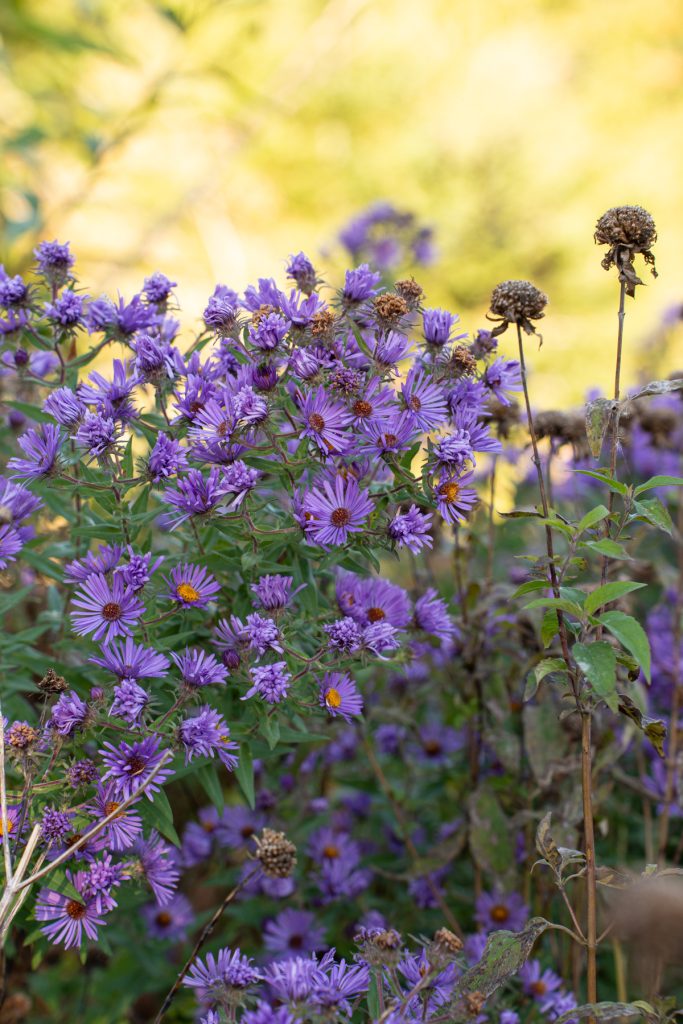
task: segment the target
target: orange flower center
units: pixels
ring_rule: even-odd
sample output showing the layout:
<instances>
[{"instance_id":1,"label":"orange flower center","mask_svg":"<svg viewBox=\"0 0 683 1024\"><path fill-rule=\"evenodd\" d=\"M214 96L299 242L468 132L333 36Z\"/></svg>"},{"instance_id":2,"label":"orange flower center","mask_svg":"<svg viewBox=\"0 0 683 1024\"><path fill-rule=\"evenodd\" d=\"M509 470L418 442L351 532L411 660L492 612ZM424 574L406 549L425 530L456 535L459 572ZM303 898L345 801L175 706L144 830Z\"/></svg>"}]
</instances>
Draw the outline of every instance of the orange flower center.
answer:
<instances>
[{"instance_id":1,"label":"orange flower center","mask_svg":"<svg viewBox=\"0 0 683 1024\"><path fill-rule=\"evenodd\" d=\"M353 412L360 417L367 417L373 412L373 406L368 402L364 400L357 400L353 406Z\"/></svg>"},{"instance_id":2,"label":"orange flower center","mask_svg":"<svg viewBox=\"0 0 683 1024\"><path fill-rule=\"evenodd\" d=\"M86 915L86 907L78 901L72 899L67 902L65 909L68 916L74 920L80 920Z\"/></svg>"},{"instance_id":3,"label":"orange flower center","mask_svg":"<svg viewBox=\"0 0 683 1024\"><path fill-rule=\"evenodd\" d=\"M491 917L495 922L500 923L507 921L509 917L509 911L507 907L503 905L497 905L492 908L490 914Z\"/></svg>"},{"instance_id":4,"label":"orange flower center","mask_svg":"<svg viewBox=\"0 0 683 1024\"><path fill-rule=\"evenodd\" d=\"M339 708L342 702L341 696L338 690L331 688L325 693L325 701L327 706L333 708Z\"/></svg>"},{"instance_id":5,"label":"orange flower center","mask_svg":"<svg viewBox=\"0 0 683 1024\"><path fill-rule=\"evenodd\" d=\"M339 849L335 845L329 844L331 845L326 845L323 849L323 856L328 859L337 859L339 856Z\"/></svg>"},{"instance_id":6,"label":"orange flower center","mask_svg":"<svg viewBox=\"0 0 683 1024\"><path fill-rule=\"evenodd\" d=\"M379 607L371 607L367 613L369 621L373 623L384 620L386 615L383 609Z\"/></svg>"},{"instance_id":7,"label":"orange flower center","mask_svg":"<svg viewBox=\"0 0 683 1024\"><path fill-rule=\"evenodd\" d=\"M454 481L450 481L443 484L438 488L438 492L445 501L446 503L451 504L457 499L460 489L460 487L458 483Z\"/></svg>"},{"instance_id":8,"label":"orange flower center","mask_svg":"<svg viewBox=\"0 0 683 1024\"><path fill-rule=\"evenodd\" d=\"M102 612L103 618L107 621L115 621L119 619L121 615L121 606L115 602L109 602L103 606Z\"/></svg>"},{"instance_id":9,"label":"orange flower center","mask_svg":"<svg viewBox=\"0 0 683 1024\"><path fill-rule=\"evenodd\" d=\"M15 822L8 818L7 823L7 829L9 835L14 831L15 826ZM4 833L2 821L0 818L0 835L1 837Z\"/></svg>"},{"instance_id":10,"label":"orange flower center","mask_svg":"<svg viewBox=\"0 0 683 1024\"><path fill-rule=\"evenodd\" d=\"M200 597L200 592L196 590L193 586L188 583L182 583L177 586L176 591L177 596L187 603L199 601Z\"/></svg>"},{"instance_id":11,"label":"orange flower center","mask_svg":"<svg viewBox=\"0 0 683 1024\"><path fill-rule=\"evenodd\" d=\"M341 507L334 510L331 515L331 522L336 527L342 527L347 525L350 521L351 517L349 511L345 508Z\"/></svg>"},{"instance_id":12,"label":"orange flower center","mask_svg":"<svg viewBox=\"0 0 683 1024\"><path fill-rule=\"evenodd\" d=\"M312 413L309 418L309 424L311 428L314 432L319 433L324 429L325 425L325 420L321 415L317 413Z\"/></svg>"}]
</instances>

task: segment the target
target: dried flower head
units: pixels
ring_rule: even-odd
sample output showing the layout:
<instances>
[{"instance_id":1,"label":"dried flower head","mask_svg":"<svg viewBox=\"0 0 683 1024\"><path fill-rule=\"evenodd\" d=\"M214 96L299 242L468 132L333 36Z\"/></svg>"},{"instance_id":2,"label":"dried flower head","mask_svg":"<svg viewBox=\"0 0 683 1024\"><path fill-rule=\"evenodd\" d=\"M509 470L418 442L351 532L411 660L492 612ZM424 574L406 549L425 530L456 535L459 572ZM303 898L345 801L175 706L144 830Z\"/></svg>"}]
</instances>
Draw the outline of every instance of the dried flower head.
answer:
<instances>
[{"instance_id":1,"label":"dried flower head","mask_svg":"<svg viewBox=\"0 0 683 1024\"><path fill-rule=\"evenodd\" d=\"M264 872L271 877L284 878L291 876L297 863L296 846L288 840L283 832L278 832L266 827L262 831L261 835L253 837L257 847L256 857L261 862Z\"/></svg>"},{"instance_id":2,"label":"dried flower head","mask_svg":"<svg viewBox=\"0 0 683 1024\"><path fill-rule=\"evenodd\" d=\"M403 957L403 939L399 932L393 929L371 928L363 928L361 932L355 936L354 941L358 944L361 958L370 966L380 966L395 967Z\"/></svg>"},{"instance_id":3,"label":"dried flower head","mask_svg":"<svg viewBox=\"0 0 683 1024\"><path fill-rule=\"evenodd\" d=\"M311 334L316 338L323 339L330 337L333 332L335 321L335 316L332 310L328 309L323 309L318 312L311 318L310 325Z\"/></svg>"},{"instance_id":4,"label":"dried flower head","mask_svg":"<svg viewBox=\"0 0 683 1024\"><path fill-rule=\"evenodd\" d=\"M495 425L495 431L497 436L502 439L508 439L512 430L520 421L520 410L519 405L515 402L511 402L509 406L497 401L490 401L488 405L489 418L489 422Z\"/></svg>"},{"instance_id":5,"label":"dried flower head","mask_svg":"<svg viewBox=\"0 0 683 1024\"><path fill-rule=\"evenodd\" d=\"M41 734L26 722L14 722L7 732L7 741L9 746L17 750L25 750L37 742Z\"/></svg>"},{"instance_id":6,"label":"dried flower head","mask_svg":"<svg viewBox=\"0 0 683 1024\"><path fill-rule=\"evenodd\" d=\"M489 320L499 322L492 332L493 337L503 333L511 323L518 324L528 335L536 332L531 321L542 318L548 301L547 296L531 283L523 280L508 280L496 286L491 295Z\"/></svg>"},{"instance_id":7,"label":"dried flower head","mask_svg":"<svg viewBox=\"0 0 683 1024\"><path fill-rule=\"evenodd\" d=\"M657 238L655 222L649 212L639 206L622 206L611 208L599 218L594 235L596 243L610 246L600 264L608 271L613 265L617 267L620 281L626 284L626 293L633 297L636 285L643 283L636 274L633 265L635 255L639 253L643 255L645 262L651 265L653 276L657 276L654 253L650 250Z\"/></svg>"},{"instance_id":8,"label":"dried flower head","mask_svg":"<svg viewBox=\"0 0 683 1024\"><path fill-rule=\"evenodd\" d=\"M473 1017L478 1017L481 1013L486 1001L486 997L482 992L476 991L465 995L464 999L467 1010Z\"/></svg>"},{"instance_id":9,"label":"dried flower head","mask_svg":"<svg viewBox=\"0 0 683 1024\"><path fill-rule=\"evenodd\" d=\"M457 935L447 928L442 927L435 933L432 945L433 948L440 951L442 955L454 955L463 949L463 943Z\"/></svg>"},{"instance_id":10,"label":"dried flower head","mask_svg":"<svg viewBox=\"0 0 683 1024\"><path fill-rule=\"evenodd\" d=\"M410 312L410 308L406 300L399 295L390 293L384 293L374 298L374 308L377 319L382 327L396 327L405 316Z\"/></svg>"},{"instance_id":11,"label":"dried flower head","mask_svg":"<svg viewBox=\"0 0 683 1024\"><path fill-rule=\"evenodd\" d=\"M37 683L37 687L44 693L49 694L56 694L63 693L68 687L65 678L60 676L50 667L42 679Z\"/></svg>"},{"instance_id":12,"label":"dried flower head","mask_svg":"<svg viewBox=\"0 0 683 1024\"><path fill-rule=\"evenodd\" d=\"M402 297L406 302L411 310L417 309L424 294L422 287L416 282L414 278L405 279L395 282L395 289L398 295Z\"/></svg>"},{"instance_id":13,"label":"dried flower head","mask_svg":"<svg viewBox=\"0 0 683 1024\"><path fill-rule=\"evenodd\" d=\"M477 365L477 361L468 345L456 345L453 350L446 366L446 370L449 376L457 378L473 375L476 371Z\"/></svg>"}]
</instances>

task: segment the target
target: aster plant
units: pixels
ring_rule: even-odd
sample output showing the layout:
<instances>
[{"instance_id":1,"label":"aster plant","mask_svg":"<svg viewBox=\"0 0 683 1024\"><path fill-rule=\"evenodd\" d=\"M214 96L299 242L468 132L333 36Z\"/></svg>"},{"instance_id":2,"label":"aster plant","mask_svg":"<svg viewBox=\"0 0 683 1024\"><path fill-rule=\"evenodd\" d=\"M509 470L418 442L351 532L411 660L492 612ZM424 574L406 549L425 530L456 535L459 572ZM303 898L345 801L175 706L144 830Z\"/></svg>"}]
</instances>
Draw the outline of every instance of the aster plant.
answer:
<instances>
[{"instance_id":1,"label":"aster plant","mask_svg":"<svg viewBox=\"0 0 683 1024\"><path fill-rule=\"evenodd\" d=\"M179 326L177 282L156 271L131 298L91 297L67 243L42 242L30 281L0 269L5 469L0 479L1 661L0 790L3 879L0 936L9 967L1 999L24 985L39 1022L68 1007L85 1021L137 1019L290 1024L295 1021L456 1022L499 1019L506 1024L634 1016L668 1021L676 1006L662 998L667 952L653 942L650 967L629 985L625 966L641 903L667 902L677 841L683 595L679 379L641 386L622 399L618 367L614 399L589 402L587 415L533 410L525 347L546 312L547 296L528 281L506 281L492 291L489 328L468 335L453 312L429 306L415 278L389 279L393 265L430 260L430 232L388 205L363 213L340 237L355 259L335 290L302 251L288 259L282 283L266 277L242 291L216 284L192 334ZM653 227L639 208L617 208L599 221L595 240L611 245L602 266L619 269L619 352L623 344L624 296L634 294L634 258L652 262ZM645 807L643 835L610 847L610 828ZM501 472L519 502L499 515ZM29 950L37 981L22 981L23 950ZM666 546L659 568L652 530ZM518 351L503 352L512 327ZM651 568L627 575L634 558Z\"/></svg>"}]
</instances>

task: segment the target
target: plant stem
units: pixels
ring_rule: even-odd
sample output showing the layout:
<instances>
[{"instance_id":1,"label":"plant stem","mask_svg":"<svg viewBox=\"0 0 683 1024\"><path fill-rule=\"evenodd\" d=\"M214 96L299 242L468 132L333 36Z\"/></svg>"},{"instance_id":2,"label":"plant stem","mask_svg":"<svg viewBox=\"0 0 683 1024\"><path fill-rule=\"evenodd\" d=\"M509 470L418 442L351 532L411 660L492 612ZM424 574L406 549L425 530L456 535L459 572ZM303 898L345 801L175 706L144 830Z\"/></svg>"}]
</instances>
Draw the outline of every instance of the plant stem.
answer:
<instances>
[{"instance_id":1,"label":"plant stem","mask_svg":"<svg viewBox=\"0 0 683 1024\"><path fill-rule=\"evenodd\" d=\"M0 802L3 848L5 872L6 885L12 885L12 863L11 859L6 784L5 761L5 729L1 703L0 706Z\"/></svg>"},{"instance_id":2,"label":"plant stem","mask_svg":"<svg viewBox=\"0 0 683 1024\"><path fill-rule=\"evenodd\" d=\"M587 903L586 926L587 969L587 1001L594 1004L597 1000L597 904L595 850L592 798L591 711L584 710L581 717L582 725L581 748L583 813L584 825L584 840L586 861Z\"/></svg>"},{"instance_id":3,"label":"plant stem","mask_svg":"<svg viewBox=\"0 0 683 1024\"><path fill-rule=\"evenodd\" d=\"M610 458L610 475L615 478L616 472L618 449L620 383L625 313L625 282L621 280L618 316L618 329L614 387L614 399L615 405L611 419ZM601 585L604 585L607 579L609 556L604 556L602 560L601 573ZM612 515L614 503L614 492L610 489L608 497L608 510ZM608 517L605 522L605 536L609 538L611 521Z\"/></svg>"},{"instance_id":4,"label":"plant stem","mask_svg":"<svg viewBox=\"0 0 683 1024\"><path fill-rule=\"evenodd\" d=\"M189 957L177 977L172 987L166 996L158 1013L153 1024L160 1024L167 1011L181 986L183 981L205 942L212 932L227 907L248 883L261 869L260 865L247 875L229 892L202 931Z\"/></svg>"},{"instance_id":5,"label":"plant stem","mask_svg":"<svg viewBox=\"0 0 683 1024\"><path fill-rule=\"evenodd\" d=\"M658 847L658 861L664 861L669 837L670 809L673 801L676 784L676 774L679 734L678 723L681 707L681 692L682 688L680 651L682 638L683 596L683 544L680 539L683 528L683 502L679 497L677 513L677 525L678 529L677 546L678 577L676 599L674 607L673 647L674 655L673 688L669 727L669 737L666 781L663 811L659 820Z\"/></svg>"}]
</instances>

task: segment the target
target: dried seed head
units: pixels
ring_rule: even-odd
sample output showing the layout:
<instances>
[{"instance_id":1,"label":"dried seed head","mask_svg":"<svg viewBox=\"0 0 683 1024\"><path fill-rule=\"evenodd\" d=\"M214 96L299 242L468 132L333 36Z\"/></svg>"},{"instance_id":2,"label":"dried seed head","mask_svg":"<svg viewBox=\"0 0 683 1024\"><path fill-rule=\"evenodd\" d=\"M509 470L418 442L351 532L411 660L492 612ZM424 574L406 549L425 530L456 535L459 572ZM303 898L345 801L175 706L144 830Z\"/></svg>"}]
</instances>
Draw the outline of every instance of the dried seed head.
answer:
<instances>
[{"instance_id":1,"label":"dried seed head","mask_svg":"<svg viewBox=\"0 0 683 1024\"><path fill-rule=\"evenodd\" d=\"M261 320L271 314L280 312L276 307L269 304L262 304L259 308L252 313L251 321L254 327L257 327Z\"/></svg>"},{"instance_id":2,"label":"dried seed head","mask_svg":"<svg viewBox=\"0 0 683 1024\"><path fill-rule=\"evenodd\" d=\"M395 289L398 295L404 299L411 310L417 309L424 293L422 287L412 278L405 279L395 282Z\"/></svg>"},{"instance_id":3,"label":"dried seed head","mask_svg":"<svg viewBox=\"0 0 683 1024\"><path fill-rule=\"evenodd\" d=\"M454 347L446 367L449 376L459 378L472 375L476 372L477 362L475 357L469 347L465 345L458 345Z\"/></svg>"},{"instance_id":4,"label":"dried seed head","mask_svg":"<svg viewBox=\"0 0 683 1024\"><path fill-rule=\"evenodd\" d=\"M253 837L257 847L256 857L261 862L264 872L271 877L284 878L291 876L297 863L296 846L288 840L283 832L278 832L268 828L264 828L260 836Z\"/></svg>"},{"instance_id":5,"label":"dried seed head","mask_svg":"<svg viewBox=\"0 0 683 1024\"><path fill-rule=\"evenodd\" d=\"M468 994L464 997L467 1010L472 1016L479 1016L486 1002L486 996L481 992L478 991Z\"/></svg>"},{"instance_id":6,"label":"dried seed head","mask_svg":"<svg viewBox=\"0 0 683 1024\"><path fill-rule=\"evenodd\" d=\"M520 409L518 404L513 401L509 405L505 405L497 401L490 401L488 405L489 417L489 421L495 425L496 429L496 433L499 438L508 439L512 428L520 422Z\"/></svg>"},{"instance_id":7,"label":"dried seed head","mask_svg":"<svg viewBox=\"0 0 683 1024\"><path fill-rule=\"evenodd\" d=\"M7 733L7 741L10 746L18 750L25 750L31 746L39 739L40 733L26 723L18 722L12 725Z\"/></svg>"},{"instance_id":8,"label":"dried seed head","mask_svg":"<svg viewBox=\"0 0 683 1024\"><path fill-rule=\"evenodd\" d=\"M498 325L491 333L496 336L504 332L510 323L518 324L529 334L536 333L531 321L542 318L549 298L529 281L519 280L510 280L497 285L491 295L489 320L499 321Z\"/></svg>"},{"instance_id":9,"label":"dried seed head","mask_svg":"<svg viewBox=\"0 0 683 1024\"><path fill-rule=\"evenodd\" d=\"M432 941L428 946L426 952L427 958L432 965L440 970L444 968L453 961L457 953L463 949L463 943L457 935L445 927L438 930L435 934Z\"/></svg>"},{"instance_id":10,"label":"dried seed head","mask_svg":"<svg viewBox=\"0 0 683 1024\"><path fill-rule=\"evenodd\" d=\"M610 209L600 217L596 225L594 236L596 243L610 246L600 264L607 270L616 265L619 272L619 280L626 284L627 295L634 296L636 285L643 283L636 274L633 267L633 261L636 254L640 253L652 268L652 273L656 278L655 258L650 249L657 239L655 222L649 212L639 206L621 206Z\"/></svg>"},{"instance_id":11,"label":"dried seed head","mask_svg":"<svg viewBox=\"0 0 683 1024\"><path fill-rule=\"evenodd\" d=\"M44 693L49 694L58 694L63 692L69 687L65 679L57 674L51 667L42 679L37 683L37 687Z\"/></svg>"},{"instance_id":12,"label":"dried seed head","mask_svg":"<svg viewBox=\"0 0 683 1024\"><path fill-rule=\"evenodd\" d=\"M384 293L374 298L374 308L377 319L382 326L387 327L393 327L400 323L401 319L407 315L410 311L410 307L405 299L399 295L390 293Z\"/></svg>"},{"instance_id":13,"label":"dried seed head","mask_svg":"<svg viewBox=\"0 0 683 1024\"><path fill-rule=\"evenodd\" d=\"M674 435L679 419L674 408L655 406L647 402L637 403L637 417L640 427L649 434L652 444L656 447L662 449L672 449L676 447L677 441Z\"/></svg>"},{"instance_id":14,"label":"dried seed head","mask_svg":"<svg viewBox=\"0 0 683 1024\"><path fill-rule=\"evenodd\" d=\"M403 941L400 933L392 929L365 928L353 938L360 948L360 956L371 966L394 966L400 962L403 954Z\"/></svg>"},{"instance_id":15,"label":"dried seed head","mask_svg":"<svg viewBox=\"0 0 683 1024\"><path fill-rule=\"evenodd\" d=\"M333 312L328 309L324 309L314 315L311 320L310 325L311 334L316 338L323 339L328 337L332 334L335 322L335 317Z\"/></svg>"}]
</instances>

